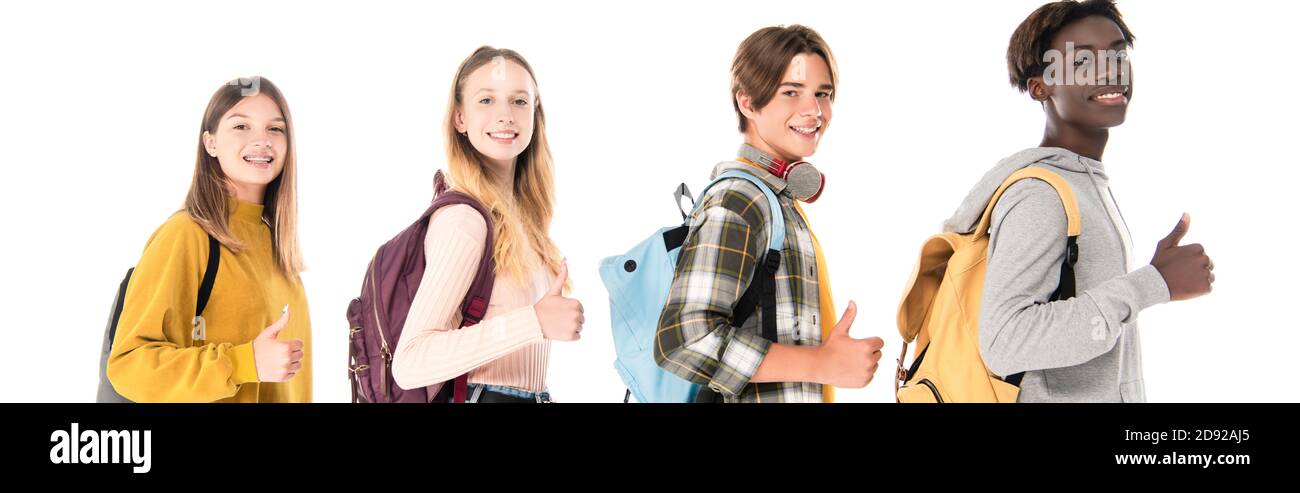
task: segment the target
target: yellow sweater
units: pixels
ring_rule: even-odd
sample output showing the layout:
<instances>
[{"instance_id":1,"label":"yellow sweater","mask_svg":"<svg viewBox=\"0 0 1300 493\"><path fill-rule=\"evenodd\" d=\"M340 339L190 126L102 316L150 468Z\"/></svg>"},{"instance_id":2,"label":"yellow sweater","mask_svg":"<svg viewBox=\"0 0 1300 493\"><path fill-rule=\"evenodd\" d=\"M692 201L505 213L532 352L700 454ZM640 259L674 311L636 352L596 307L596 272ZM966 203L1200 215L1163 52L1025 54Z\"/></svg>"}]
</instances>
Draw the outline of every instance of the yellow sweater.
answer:
<instances>
[{"instance_id":1,"label":"yellow sweater","mask_svg":"<svg viewBox=\"0 0 1300 493\"><path fill-rule=\"evenodd\" d=\"M192 339L192 323L198 290L208 259L208 236L185 212L176 213L152 235L129 283L106 373L117 392L136 402L311 402L312 350L307 301L301 283L287 279L278 269L269 228L261 219L264 206L233 200L230 229L245 246L238 254L220 247L220 265L205 313L207 343L196 346ZM289 304L291 320L278 337L283 341L302 339L305 345L301 370L287 383L258 383L251 340L280 317L283 306Z\"/></svg>"}]
</instances>

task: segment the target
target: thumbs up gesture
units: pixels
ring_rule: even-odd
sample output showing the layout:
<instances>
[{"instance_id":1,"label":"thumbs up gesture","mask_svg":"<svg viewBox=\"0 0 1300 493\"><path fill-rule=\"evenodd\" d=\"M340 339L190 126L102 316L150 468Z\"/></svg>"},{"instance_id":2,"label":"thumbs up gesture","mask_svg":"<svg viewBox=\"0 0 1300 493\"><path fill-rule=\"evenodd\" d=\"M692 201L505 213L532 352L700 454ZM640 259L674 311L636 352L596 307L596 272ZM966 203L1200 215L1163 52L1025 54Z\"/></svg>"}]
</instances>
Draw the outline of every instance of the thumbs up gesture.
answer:
<instances>
[{"instance_id":1,"label":"thumbs up gesture","mask_svg":"<svg viewBox=\"0 0 1300 493\"><path fill-rule=\"evenodd\" d=\"M839 322L832 328L823 344L819 347L820 383L847 388L860 388L866 386L872 379L878 367L883 341L880 337L872 337L865 339L855 339L848 334L856 315L856 304L851 301Z\"/></svg>"},{"instance_id":2,"label":"thumbs up gesture","mask_svg":"<svg viewBox=\"0 0 1300 493\"><path fill-rule=\"evenodd\" d=\"M1172 232L1158 243L1151 263L1160 273L1168 286L1171 301L1191 299L1209 293L1214 280L1214 264L1206 254L1201 244L1178 245L1190 227L1190 216L1185 212Z\"/></svg>"},{"instance_id":3,"label":"thumbs up gesture","mask_svg":"<svg viewBox=\"0 0 1300 493\"><path fill-rule=\"evenodd\" d=\"M567 261L561 264L560 271L545 295L533 307L539 320L544 337L555 340L568 341L578 340L585 320L582 304L578 300L564 297L562 293L568 277Z\"/></svg>"},{"instance_id":4,"label":"thumbs up gesture","mask_svg":"<svg viewBox=\"0 0 1300 493\"><path fill-rule=\"evenodd\" d=\"M271 325L265 328L253 341L254 358L259 382L282 382L292 379L300 369L304 346L301 340L282 341L278 340L279 333L287 326L290 317L287 304L280 318Z\"/></svg>"}]
</instances>

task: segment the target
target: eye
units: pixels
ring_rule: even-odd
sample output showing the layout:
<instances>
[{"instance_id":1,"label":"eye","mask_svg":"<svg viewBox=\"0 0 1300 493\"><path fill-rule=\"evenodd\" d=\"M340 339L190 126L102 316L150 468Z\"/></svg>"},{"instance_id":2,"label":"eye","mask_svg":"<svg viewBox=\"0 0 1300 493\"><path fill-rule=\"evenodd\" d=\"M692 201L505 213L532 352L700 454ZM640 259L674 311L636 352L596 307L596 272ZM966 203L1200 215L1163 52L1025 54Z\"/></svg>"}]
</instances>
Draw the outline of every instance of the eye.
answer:
<instances>
[{"instance_id":1,"label":"eye","mask_svg":"<svg viewBox=\"0 0 1300 493\"><path fill-rule=\"evenodd\" d=\"M820 99L827 99L831 96L831 92L827 91L823 91L816 93L816 97Z\"/></svg>"},{"instance_id":2,"label":"eye","mask_svg":"<svg viewBox=\"0 0 1300 493\"><path fill-rule=\"evenodd\" d=\"M480 104L492 104L492 100L490 97L486 97L481 99L478 101Z\"/></svg>"},{"instance_id":3,"label":"eye","mask_svg":"<svg viewBox=\"0 0 1300 493\"><path fill-rule=\"evenodd\" d=\"M781 94L788 97L797 97L799 93L795 90L788 90L784 92Z\"/></svg>"},{"instance_id":4,"label":"eye","mask_svg":"<svg viewBox=\"0 0 1300 493\"><path fill-rule=\"evenodd\" d=\"M518 98L514 100L513 99L513 104L517 105L518 106L527 106L529 103L529 101L523 98Z\"/></svg>"},{"instance_id":5,"label":"eye","mask_svg":"<svg viewBox=\"0 0 1300 493\"><path fill-rule=\"evenodd\" d=\"M270 127L270 131L280 133L284 133L284 129L283 128L278 126Z\"/></svg>"},{"instance_id":6,"label":"eye","mask_svg":"<svg viewBox=\"0 0 1300 493\"><path fill-rule=\"evenodd\" d=\"M249 127L247 125L242 123L239 123L234 125L230 128L237 130L245 130Z\"/></svg>"}]
</instances>

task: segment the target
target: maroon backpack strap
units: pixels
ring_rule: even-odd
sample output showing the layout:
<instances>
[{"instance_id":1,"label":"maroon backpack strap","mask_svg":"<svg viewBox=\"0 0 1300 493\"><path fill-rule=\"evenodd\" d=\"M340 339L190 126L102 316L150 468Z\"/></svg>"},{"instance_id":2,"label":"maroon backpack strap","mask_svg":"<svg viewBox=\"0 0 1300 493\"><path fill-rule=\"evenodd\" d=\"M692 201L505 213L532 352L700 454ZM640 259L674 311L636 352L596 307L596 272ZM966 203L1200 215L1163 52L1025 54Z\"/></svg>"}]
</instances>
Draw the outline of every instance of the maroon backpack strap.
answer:
<instances>
[{"instance_id":1,"label":"maroon backpack strap","mask_svg":"<svg viewBox=\"0 0 1300 493\"><path fill-rule=\"evenodd\" d=\"M495 279L495 265L493 257L494 238L493 221L491 214L473 198L463 193L455 191L447 191L445 182L441 169L435 173L435 199L425 214L425 218L431 216L433 212L445 206L462 204L471 206L482 216L486 224L486 238L481 261L461 307L462 321L461 328L475 325L483 319L491 297ZM464 403L467 395L467 374L462 374L454 380L453 403Z\"/></svg>"}]
</instances>

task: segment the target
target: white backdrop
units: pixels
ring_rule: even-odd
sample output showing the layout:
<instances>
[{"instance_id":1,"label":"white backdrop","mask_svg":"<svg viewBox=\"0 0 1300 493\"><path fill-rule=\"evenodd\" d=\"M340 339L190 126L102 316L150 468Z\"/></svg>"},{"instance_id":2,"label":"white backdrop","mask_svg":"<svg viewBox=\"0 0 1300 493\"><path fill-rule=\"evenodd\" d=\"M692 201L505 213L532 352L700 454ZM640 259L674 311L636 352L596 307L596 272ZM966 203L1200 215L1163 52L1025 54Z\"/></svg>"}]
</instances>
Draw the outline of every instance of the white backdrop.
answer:
<instances>
[{"instance_id":1,"label":"white backdrop","mask_svg":"<svg viewBox=\"0 0 1300 493\"><path fill-rule=\"evenodd\" d=\"M410 222L429 203L433 171L443 165L440 126L452 72L480 43L513 48L528 58L536 70L557 164L559 202L552 234L565 253L589 322L579 343L555 342L548 381L558 401L618 402L624 391L614 369L606 296L596 265L679 218L670 193L681 180L699 191L715 161L731 158L739 142L728 94L729 64L737 44L755 28L803 22L821 32L838 57L841 77L832 123L813 161L828 175L827 193L807 211L828 255L838 307L856 299L860 309L853 336L883 335L886 354L876 381L863 390L840 390L840 401L892 402L891 365L902 343L894 325L896 305L922 239L936 230L976 179L999 158L1040 141L1042 110L1007 84L1004 53L1011 32L1042 0L989 2L587 2L341 3L219 2L47 2L0 6L0 156L5 191L0 194L0 288L4 330L0 401L69 402L93 400L100 339L114 290L154 229L181 204L192 172L199 120L210 93L230 78L260 74L279 84L293 108L300 162L301 239L309 270L304 275L313 321L316 401L346 402L344 311L375 248ZM1113 131L1105 160L1141 260L1187 210L1194 218L1186 242L1203 242L1216 264L1217 285L1209 297L1151 308L1140 316L1148 394L1150 401L1300 401L1292 355L1300 337L1287 305L1293 303L1295 229L1288 223L1297 160L1286 143L1296 136L1295 63L1281 50L1298 8L1281 2L1165 2L1130 0L1120 6L1136 36L1135 95L1126 124Z\"/></svg>"}]
</instances>

